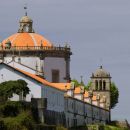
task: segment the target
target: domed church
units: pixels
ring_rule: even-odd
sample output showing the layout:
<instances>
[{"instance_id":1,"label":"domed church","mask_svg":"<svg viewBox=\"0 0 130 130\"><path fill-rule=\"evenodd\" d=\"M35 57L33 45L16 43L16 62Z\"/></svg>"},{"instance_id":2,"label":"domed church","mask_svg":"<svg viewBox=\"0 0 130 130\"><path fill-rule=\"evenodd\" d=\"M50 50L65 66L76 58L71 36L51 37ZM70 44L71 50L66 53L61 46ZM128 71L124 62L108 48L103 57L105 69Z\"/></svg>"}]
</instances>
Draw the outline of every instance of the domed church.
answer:
<instances>
[{"instance_id":1,"label":"domed church","mask_svg":"<svg viewBox=\"0 0 130 130\"><path fill-rule=\"evenodd\" d=\"M72 82L70 76L70 58L72 54L70 47L66 45L62 47L60 46L56 46L51 42L39 34L37 34L33 28L33 20L28 16L26 11L25 15L20 19L19 24L18 32L10 36L1 42L0 47L0 83L3 82L13 80L17 80L21 79L27 82L30 92L25 97L22 91L19 95L15 93L7 100L16 101L21 101L31 102L38 110L38 116L41 122L46 124L53 125L63 125L66 127L82 126L87 124L102 123L106 123L110 121L110 91L111 77L109 73L102 68L102 66L93 73L91 77L91 83L90 90L87 91L83 85L76 86L75 82Z\"/></svg>"},{"instance_id":2,"label":"domed church","mask_svg":"<svg viewBox=\"0 0 130 130\"><path fill-rule=\"evenodd\" d=\"M70 48L66 45L63 47L57 47L55 46L48 40L41 35L36 33L35 32L33 28L33 21L25 12L25 16L22 17L19 22L19 27L18 32L10 36L4 40L2 41L1 46L2 50L3 50L0 55L1 55L1 60L10 65L14 65L12 66L15 67L19 66L21 69L28 68L28 72L33 71L35 72L32 72L39 76L44 78L50 82L57 82L55 83L62 82L68 82L70 79L70 57L72 53L71 52Z\"/></svg>"}]
</instances>

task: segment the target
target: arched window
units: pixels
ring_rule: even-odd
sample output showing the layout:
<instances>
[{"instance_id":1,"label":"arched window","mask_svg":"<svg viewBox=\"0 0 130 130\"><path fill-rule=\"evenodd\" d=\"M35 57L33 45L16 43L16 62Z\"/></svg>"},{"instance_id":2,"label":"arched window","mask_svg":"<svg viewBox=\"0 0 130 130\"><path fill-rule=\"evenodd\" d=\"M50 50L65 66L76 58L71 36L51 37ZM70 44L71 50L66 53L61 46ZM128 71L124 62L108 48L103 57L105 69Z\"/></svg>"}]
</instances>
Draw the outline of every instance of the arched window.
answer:
<instances>
[{"instance_id":1,"label":"arched window","mask_svg":"<svg viewBox=\"0 0 130 130\"><path fill-rule=\"evenodd\" d=\"M100 79L99 84L99 90L102 90L102 81Z\"/></svg>"},{"instance_id":2,"label":"arched window","mask_svg":"<svg viewBox=\"0 0 130 130\"><path fill-rule=\"evenodd\" d=\"M106 90L106 81L103 81L103 90Z\"/></svg>"},{"instance_id":3,"label":"arched window","mask_svg":"<svg viewBox=\"0 0 130 130\"><path fill-rule=\"evenodd\" d=\"M26 25L25 32L29 32L29 27L27 26Z\"/></svg>"},{"instance_id":4,"label":"arched window","mask_svg":"<svg viewBox=\"0 0 130 130\"><path fill-rule=\"evenodd\" d=\"M96 79L95 84L95 89L98 90L98 81Z\"/></svg>"}]
</instances>

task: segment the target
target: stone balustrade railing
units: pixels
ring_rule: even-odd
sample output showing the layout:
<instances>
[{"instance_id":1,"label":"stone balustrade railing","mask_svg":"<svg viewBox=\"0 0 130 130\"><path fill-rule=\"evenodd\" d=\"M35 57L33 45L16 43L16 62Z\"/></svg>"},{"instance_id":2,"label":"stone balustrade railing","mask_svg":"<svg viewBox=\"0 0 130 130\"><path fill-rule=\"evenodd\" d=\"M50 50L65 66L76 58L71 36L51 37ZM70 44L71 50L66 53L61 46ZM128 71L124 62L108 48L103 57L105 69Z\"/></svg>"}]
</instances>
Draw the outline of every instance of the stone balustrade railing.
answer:
<instances>
[{"instance_id":1,"label":"stone balustrade railing","mask_svg":"<svg viewBox=\"0 0 130 130\"><path fill-rule=\"evenodd\" d=\"M50 51L48 50L53 51L57 51L55 50L60 51L70 51L70 47L63 47L49 46L51 47L45 46L19 46L5 47L0 46L0 51L3 51L1 50L6 51L12 51L10 50L14 51L12 50L21 51L28 51L31 50L31 51L35 50L33 51L38 50L45 50L46 52L46 50Z\"/></svg>"}]
</instances>

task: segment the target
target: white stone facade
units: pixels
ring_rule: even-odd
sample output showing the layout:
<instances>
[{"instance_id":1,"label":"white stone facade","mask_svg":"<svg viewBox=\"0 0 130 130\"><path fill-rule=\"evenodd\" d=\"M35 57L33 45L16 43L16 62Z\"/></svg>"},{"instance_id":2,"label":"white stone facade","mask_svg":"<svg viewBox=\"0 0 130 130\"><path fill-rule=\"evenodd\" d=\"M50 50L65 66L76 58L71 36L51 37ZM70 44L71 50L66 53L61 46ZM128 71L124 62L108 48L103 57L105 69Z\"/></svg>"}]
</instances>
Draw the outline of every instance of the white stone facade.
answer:
<instances>
[{"instance_id":1,"label":"white stone facade","mask_svg":"<svg viewBox=\"0 0 130 130\"><path fill-rule=\"evenodd\" d=\"M65 100L65 105L66 121L66 126L69 127L78 126L82 126L88 124L101 123L105 123L109 122L110 118L110 113L109 111L104 109L90 104L77 99L75 99L71 97L66 97Z\"/></svg>"},{"instance_id":2,"label":"white stone facade","mask_svg":"<svg viewBox=\"0 0 130 130\"><path fill-rule=\"evenodd\" d=\"M44 77L47 81L52 82L52 70L58 70L59 72L59 82L63 82L62 83L66 82L65 77L66 79L66 63L65 58L50 57L46 57L44 60L40 60L40 58L38 57L30 57L32 56L26 57L20 57L20 63L19 62L19 57L15 57L13 60L12 57L8 57L8 56L4 58L4 62L12 66L13 67L19 68L26 71L27 72L29 72L35 74L38 72L41 73L43 72L44 73Z\"/></svg>"}]
</instances>

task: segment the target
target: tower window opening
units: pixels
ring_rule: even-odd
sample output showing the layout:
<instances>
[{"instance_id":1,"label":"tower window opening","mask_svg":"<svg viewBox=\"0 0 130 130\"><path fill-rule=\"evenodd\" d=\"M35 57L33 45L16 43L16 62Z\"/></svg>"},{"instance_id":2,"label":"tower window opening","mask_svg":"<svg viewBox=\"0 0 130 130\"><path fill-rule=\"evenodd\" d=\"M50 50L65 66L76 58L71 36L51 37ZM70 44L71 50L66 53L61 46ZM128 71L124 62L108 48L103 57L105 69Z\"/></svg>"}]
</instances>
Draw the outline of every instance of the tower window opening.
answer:
<instances>
[{"instance_id":1,"label":"tower window opening","mask_svg":"<svg viewBox=\"0 0 130 130\"><path fill-rule=\"evenodd\" d=\"M96 79L95 84L95 89L98 90L98 81Z\"/></svg>"},{"instance_id":2,"label":"tower window opening","mask_svg":"<svg viewBox=\"0 0 130 130\"><path fill-rule=\"evenodd\" d=\"M25 25L23 31L25 32L29 32L29 25Z\"/></svg>"},{"instance_id":3,"label":"tower window opening","mask_svg":"<svg viewBox=\"0 0 130 130\"><path fill-rule=\"evenodd\" d=\"M100 79L99 84L99 90L102 90L102 81Z\"/></svg>"},{"instance_id":4,"label":"tower window opening","mask_svg":"<svg viewBox=\"0 0 130 130\"><path fill-rule=\"evenodd\" d=\"M107 82L103 81L103 90L106 90L106 83Z\"/></svg>"}]
</instances>

